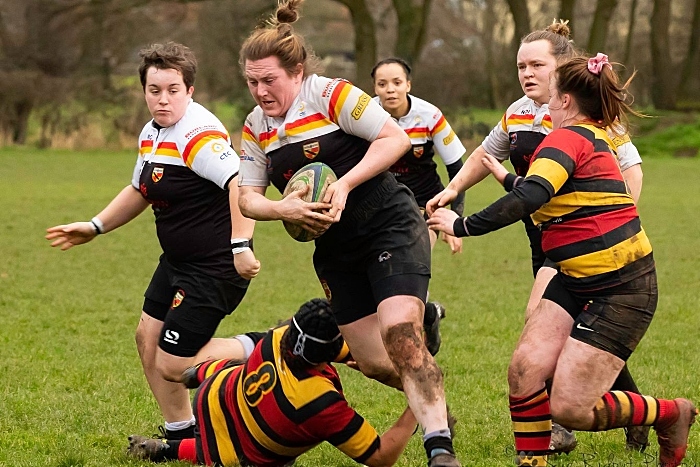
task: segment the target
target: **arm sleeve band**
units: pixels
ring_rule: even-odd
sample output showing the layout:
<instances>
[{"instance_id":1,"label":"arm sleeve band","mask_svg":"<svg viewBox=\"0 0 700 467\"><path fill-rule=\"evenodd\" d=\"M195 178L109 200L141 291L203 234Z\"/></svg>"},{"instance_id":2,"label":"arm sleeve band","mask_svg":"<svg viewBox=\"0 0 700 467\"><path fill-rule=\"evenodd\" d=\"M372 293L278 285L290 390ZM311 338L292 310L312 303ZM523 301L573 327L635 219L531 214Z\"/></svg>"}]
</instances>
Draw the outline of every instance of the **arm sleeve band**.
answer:
<instances>
[{"instance_id":1,"label":"arm sleeve band","mask_svg":"<svg viewBox=\"0 0 700 467\"><path fill-rule=\"evenodd\" d=\"M474 236L483 235L489 232L494 231L511 224L524 217L533 213L552 198L546 188L539 183L526 179L509 193L481 211L466 218L458 218L454 224L456 236Z\"/></svg>"}]
</instances>

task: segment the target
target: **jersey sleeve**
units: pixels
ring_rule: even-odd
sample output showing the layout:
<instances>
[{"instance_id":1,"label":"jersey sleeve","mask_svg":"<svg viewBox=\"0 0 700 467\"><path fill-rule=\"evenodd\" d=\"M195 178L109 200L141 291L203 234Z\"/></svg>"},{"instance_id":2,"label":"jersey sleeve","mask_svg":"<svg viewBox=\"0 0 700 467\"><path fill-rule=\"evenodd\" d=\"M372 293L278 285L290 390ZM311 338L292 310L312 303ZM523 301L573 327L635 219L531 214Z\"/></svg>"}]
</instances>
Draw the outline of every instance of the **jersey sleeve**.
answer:
<instances>
[{"instance_id":1,"label":"jersey sleeve","mask_svg":"<svg viewBox=\"0 0 700 467\"><path fill-rule=\"evenodd\" d=\"M491 131L481 143L482 148L489 154L490 154L500 161L504 161L508 159L510 155L510 137L507 131L507 123L508 110L503 116L501 120Z\"/></svg>"},{"instance_id":2,"label":"jersey sleeve","mask_svg":"<svg viewBox=\"0 0 700 467\"><path fill-rule=\"evenodd\" d=\"M445 165L449 165L460 159L466 151L463 145L449 124L440 110L436 109L431 126L430 134L434 144L435 149L439 154Z\"/></svg>"},{"instance_id":3,"label":"jersey sleeve","mask_svg":"<svg viewBox=\"0 0 700 467\"><path fill-rule=\"evenodd\" d=\"M612 141L615 146L621 171L624 171L633 166L642 163L641 157L637 148L631 141L629 134L627 133L621 136L612 135Z\"/></svg>"},{"instance_id":4,"label":"jersey sleeve","mask_svg":"<svg viewBox=\"0 0 700 467\"><path fill-rule=\"evenodd\" d=\"M374 141L390 116L381 106L367 94L344 79L330 79L313 75L306 80L310 87L308 95L323 109L330 121L336 124L345 132L359 137L368 141Z\"/></svg>"},{"instance_id":5,"label":"jersey sleeve","mask_svg":"<svg viewBox=\"0 0 700 467\"><path fill-rule=\"evenodd\" d=\"M186 166L199 176L212 182L224 190L227 184L238 172L240 162L231 145L229 133L215 115L196 102L190 102L185 115L174 127L172 136L181 157Z\"/></svg>"},{"instance_id":6,"label":"jersey sleeve","mask_svg":"<svg viewBox=\"0 0 700 467\"><path fill-rule=\"evenodd\" d=\"M322 413L318 415L318 426L323 432L325 439L349 457L361 464L379 448L379 436L376 431L367 421L348 405L347 401L338 393L338 400Z\"/></svg>"},{"instance_id":7,"label":"jersey sleeve","mask_svg":"<svg viewBox=\"0 0 700 467\"><path fill-rule=\"evenodd\" d=\"M266 187L270 184L267 172L267 158L254 130L254 121L256 112L255 111L248 115L242 130L239 181L239 186L259 186Z\"/></svg>"}]
</instances>

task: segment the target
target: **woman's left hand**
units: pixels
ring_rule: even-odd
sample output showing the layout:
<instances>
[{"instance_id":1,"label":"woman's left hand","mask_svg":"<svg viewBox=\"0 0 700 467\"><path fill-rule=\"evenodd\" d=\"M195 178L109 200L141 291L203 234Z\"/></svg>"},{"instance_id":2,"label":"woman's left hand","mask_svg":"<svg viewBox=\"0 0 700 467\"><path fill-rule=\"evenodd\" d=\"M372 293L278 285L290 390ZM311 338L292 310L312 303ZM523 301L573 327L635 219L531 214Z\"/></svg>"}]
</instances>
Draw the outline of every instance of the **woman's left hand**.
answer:
<instances>
[{"instance_id":1,"label":"woman's left hand","mask_svg":"<svg viewBox=\"0 0 700 467\"><path fill-rule=\"evenodd\" d=\"M259 260L257 260L252 250L247 250L234 255L234 266L241 277L245 279L250 280L257 276L260 270L261 265Z\"/></svg>"},{"instance_id":2,"label":"woman's left hand","mask_svg":"<svg viewBox=\"0 0 700 467\"><path fill-rule=\"evenodd\" d=\"M444 208L438 208L427 220L428 227L432 230L438 232L443 232L454 237L454 232L453 225L455 220L459 217L458 214L451 210Z\"/></svg>"},{"instance_id":3,"label":"woman's left hand","mask_svg":"<svg viewBox=\"0 0 700 467\"><path fill-rule=\"evenodd\" d=\"M344 210L348 195L351 190L348 184L341 178L329 186L324 197L323 202L328 203L332 205L328 215L333 218L336 223L340 221L342 211Z\"/></svg>"}]
</instances>

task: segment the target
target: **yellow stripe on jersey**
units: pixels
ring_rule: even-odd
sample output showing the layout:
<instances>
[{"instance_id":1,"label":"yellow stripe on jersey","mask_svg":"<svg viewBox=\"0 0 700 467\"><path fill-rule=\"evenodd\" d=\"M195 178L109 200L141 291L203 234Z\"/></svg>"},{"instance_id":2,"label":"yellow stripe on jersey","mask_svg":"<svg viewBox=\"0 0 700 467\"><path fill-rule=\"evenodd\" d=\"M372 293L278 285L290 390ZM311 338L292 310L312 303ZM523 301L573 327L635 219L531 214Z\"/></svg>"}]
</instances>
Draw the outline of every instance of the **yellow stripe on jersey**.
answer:
<instances>
[{"instance_id":1,"label":"yellow stripe on jersey","mask_svg":"<svg viewBox=\"0 0 700 467\"><path fill-rule=\"evenodd\" d=\"M252 437L265 448L277 454L286 456L295 457L300 455L308 449L308 447L299 447L293 448L282 445L274 441L267 436L264 431L260 428L252 414L249 406L242 402L246 400L243 391L242 384L238 383L236 388L238 404L242 420Z\"/></svg>"},{"instance_id":2,"label":"yellow stripe on jersey","mask_svg":"<svg viewBox=\"0 0 700 467\"><path fill-rule=\"evenodd\" d=\"M612 246L606 249L579 256L558 262L562 273L574 278L583 278L606 273L616 271L627 265L652 253L652 247L643 228L640 232L618 244Z\"/></svg>"},{"instance_id":3,"label":"yellow stripe on jersey","mask_svg":"<svg viewBox=\"0 0 700 467\"><path fill-rule=\"evenodd\" d=\"M546 179L552 186L555 194L569 178L569 174L563 166L551 159L536 157L534 161L531 165L527 173L527 177L534 174Z\"/></svg>"},{"instance_id":4,"label":"yellow stripe on jersey","mask_svg":"<svg viewBox=\"0 0 700 467\"><path fill-rule=\"evenodd\" d=\"M291 128L287 128L286 133L291 136L302 134L305 132L324 127L333 124L330 120L326 119L318 120L306 124Z\"/></svg>"},{"instance_id":5,"label":"yellow stripe on jersey","mask_svg":"<svg viewBox=\"0 0 700 467\"><path fill-rule=\"evenodd\" d=\"M209 143L213 141L220 140L227 148L228 144L220 135L209 135L202 138L198 141L189 149L189 153L187 155L186 165L191 168L197 155L202 148Z\"/></svg>"},{"instance_id":6,"label":"yellow stripe on jersey","mask_svg":"<svg viewBox=\"0 0 700 467\"><path fill-rule=\"evenodd\" d=\"M540 421L528 421L526 422L512 421L512 431L520 433L530 433L545 432L551 430L551 420L544 420Z\"/></svg>"},{"instance_id":7,"label":"yellow stripe on jersey","mask_svg":"<svg viewBox=\"0 0 700 467\"><path fill-rule=\"evenodd\" d=\"M447 125L447 121L446 120L443 115L443 117L441 117L438 123L431 133L433 136L439 133L443 130L444 130Z\"/></svg>"},{"instance_id":8,"label":"yellow stripe on jersey","mask_svg":"<svg viewBox=\"0 0 700 467\"><path fill-rule=\"evenodd\" d=\"M165 147L158 147L155 152L155 155L160 156L169 157L180 158L180 154L178 150Z\"/></svg>"},{"instance_id":9,"label":"yellow stripe on jersey","mask_svg":"<svg viewBox=\"0 0 700 467\"><path fill-rule=\"evenodd\" d=\"M536 212L531 215L533 222L537 225L548 221L554 218L562 217L583 207L611 205L623 205L632 204L633 200L630 195L618 193L588 192L577 191L553 197L551 201L539 208Z\"/></svg>"},{"instance_id":10,"label":"yellow stripe on jersey","mask_svg":"<svg viewBox=\"0 0 700 467\"><path fill-rule=\"evenodd\" d=\"M349 94L354 87L349 83L342 82L337 85L342 87L339 94L329 110L333 111L332 112L332 120L338 123L340 114Z\"/></svg>"},{"instance_id":11,"label":"yellow stripe on jersey","mask_svg":"<svg viewBox=\"0 0 700 467\"><path fill-rule=\"evenodd\" d=\"M207 394L207 398L209 406L209 413L216 440L217 448L220 457L224 465L232 465L238 462L228 429L224 412L226 408L221 406L219 396L220 387L226 376L232 372L234 368L221 370L212 382Z\"/></svg>"},{"instance_id":12,"label":"yellow stripe on jersey","mask_svg":"<svg viewBox=\"0 0 700 467\"><path fill-rule=\"evenodd\" d=\"M337 448L350 457L354 459L364 455L368 446L371 446L378 435L375 429L365 420L364 420L362 425L355 435L345 442L337 446Z\"/></svg>"}]
</instances>

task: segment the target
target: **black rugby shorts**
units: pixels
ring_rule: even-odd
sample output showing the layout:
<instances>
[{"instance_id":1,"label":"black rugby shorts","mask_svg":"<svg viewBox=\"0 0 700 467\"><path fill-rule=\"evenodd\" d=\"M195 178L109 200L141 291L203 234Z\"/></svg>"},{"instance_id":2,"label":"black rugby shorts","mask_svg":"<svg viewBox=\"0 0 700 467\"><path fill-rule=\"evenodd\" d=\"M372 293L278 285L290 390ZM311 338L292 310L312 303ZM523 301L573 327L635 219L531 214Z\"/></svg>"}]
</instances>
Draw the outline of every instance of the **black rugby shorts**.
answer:
<instances>
[{"instance_id":1,"label":"black rugby shorts","mask_svg":"<svg viewBox=\"0 0 700 467\"><path fill-rule=\"evenodd\" d=\"M193 357L213 336L221 320L235 310L242 300L247 290L229 281L194 272L189 272L174 266L162 255L158 266L144 295L143 311L151 317L164 322L158 346L168 354L183 357Z\"/></svg>"},{"instance_id":2,"label":"black rugby shorts","mask_svg":"<svg viewBox=\"0 0 700 467\"><path fill-rule=\"evenodd\" d=\"M560 305L572 316L574 322L570 336L575 339L612 354L626 361L635 349L649 327L657 306L658 294L656 272L654 270L623 284L606 289L585 293L568 291L561 281L561 273L554 276L545 291L543 297Z\"/></svg>"},{"instance_id":3,"label":"black rugby shorts","mask_svg":"<svg viewBox=\"0 0 700 467\"><path fill-rule=\"evenodd\" d=\"M339 325L348 324L375 313L379 303L388 298L401 295L414 296L425 302L430 278L430 243L427 226L411 193L407 188L389 177L363 199L349 212L344 212L341 221L317 240L314 261L316 272L327 296L332 303L335 316Z\"/></svg>"}]
</instances>

